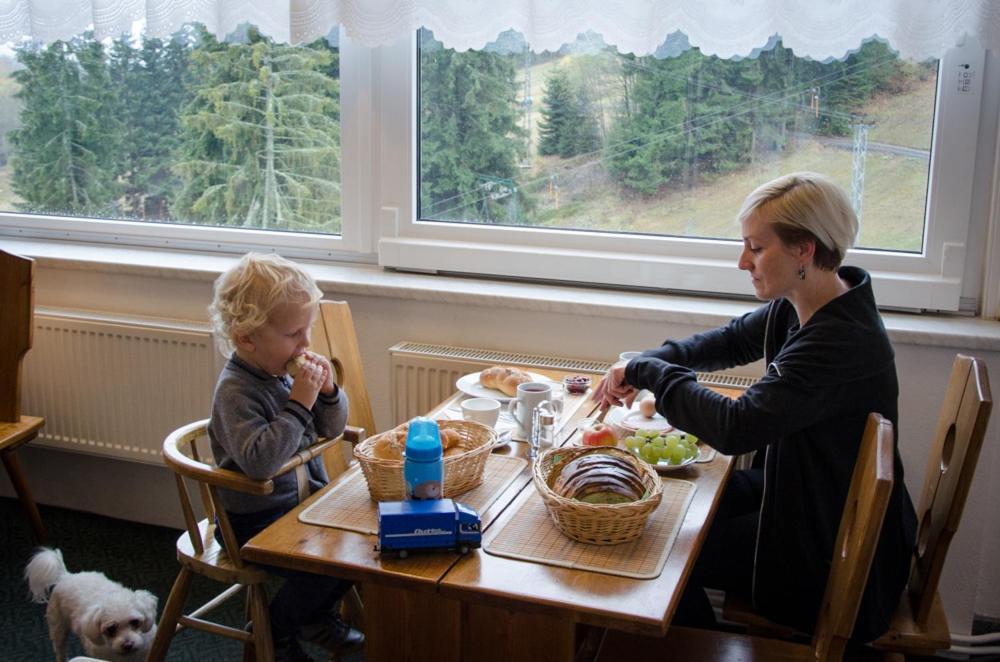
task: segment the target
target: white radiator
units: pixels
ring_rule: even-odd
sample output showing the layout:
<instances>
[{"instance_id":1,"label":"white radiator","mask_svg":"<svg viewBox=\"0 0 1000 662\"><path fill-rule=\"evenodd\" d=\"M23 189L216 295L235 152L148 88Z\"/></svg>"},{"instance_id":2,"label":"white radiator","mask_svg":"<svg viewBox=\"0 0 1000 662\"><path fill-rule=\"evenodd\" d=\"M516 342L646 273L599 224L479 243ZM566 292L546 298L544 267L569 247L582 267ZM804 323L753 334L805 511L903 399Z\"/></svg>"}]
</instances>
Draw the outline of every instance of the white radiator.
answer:
<instances>
[{"instance_id":1,"label":"white radiator","mask_svg":"<svg viewBox=\"0 0 1000 662\"><path fill-rule=\"evenodd\" d=\"M166 435L182 424L209 416L215 379L221 366L221 356L215 351L209 326L179 321L96 315L81 311L41 309L35 310L33 347L25 357L22 382L22 413L45 417L45 425L36 443L45 446L161 465L161 445Z\"/></svg>"},{"instance_id":2,"label":"white radiator","mask_svg":"<svg viewBox=\"0 0 1000 662\"><path fill-rule=\"evenodd\" d=\"M390 348L392 408L393 420L397 423L425 413L455 392L457 380L463 375L495 365L518 366L527 369L537 368L603 375L612 364L604 361L565 358L503 351L411 342L401 342ZM715 373L698 373L699 383L736 388L745 388L754 383L755 378Z\"/></svg>"}]
</instances>

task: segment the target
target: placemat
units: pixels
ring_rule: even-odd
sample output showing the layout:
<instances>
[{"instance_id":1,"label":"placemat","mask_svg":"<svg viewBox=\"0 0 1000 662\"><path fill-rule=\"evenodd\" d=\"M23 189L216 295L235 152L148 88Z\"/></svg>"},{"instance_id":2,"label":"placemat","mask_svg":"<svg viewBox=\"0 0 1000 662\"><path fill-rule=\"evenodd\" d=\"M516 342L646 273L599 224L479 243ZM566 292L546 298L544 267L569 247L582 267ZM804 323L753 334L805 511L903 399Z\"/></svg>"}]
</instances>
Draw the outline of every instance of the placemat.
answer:
<instances>
[{"instance_id":1,"label":"placemat","mask_svg":"<svg viewBox=\"0 0 1000 662\"><path fill-rule=\"evenodd\" d=\"M344 529L374 535L378 533L377 511L376 502L372 501L362 471L357 467L325 494L299 514L298 519L304 523ZM475 509L480 513L485 511L527 465L527 460L510 456L490 455L484 468L484 480L480 486L459 496L456 500Z\"/></svg>"},{"instance_id":2,"label":"placemat","mask_svg":"<svg viewBox=\"0 0 1000 662\"><path fill-rule=\"evenodd\" d=\"M541 497L533 485L528 487L530 495L500 530L488 532L483 548L489 554L550 565L641 579L656 578L661 572L697 486L688 480L663 479L663 496L659 507L650 515L644 534L632 542L605 546L577 542L562 534L554 525Z\"/></svg>"}]
</instances>

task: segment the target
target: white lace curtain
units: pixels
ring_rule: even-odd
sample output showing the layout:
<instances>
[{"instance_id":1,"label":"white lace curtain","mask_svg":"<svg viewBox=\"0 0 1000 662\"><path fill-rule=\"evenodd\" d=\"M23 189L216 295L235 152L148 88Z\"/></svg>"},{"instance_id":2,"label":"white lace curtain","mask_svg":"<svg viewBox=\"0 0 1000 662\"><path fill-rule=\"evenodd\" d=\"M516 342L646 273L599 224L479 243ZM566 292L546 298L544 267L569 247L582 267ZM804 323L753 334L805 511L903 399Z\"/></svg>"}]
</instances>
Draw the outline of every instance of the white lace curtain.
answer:
<instances>
[{"instance_id":1,"label":"white lace curtain","mask_svg":"<svg viewBox=\"0 0 1000 662\"><path fill-rule=\"evenodd\" d=\"M460 50L480 48L510 28L522 33L534 51L554 50L586 31L596 32L621 52L652 54L668 35L679 30L704 53L721 56L747 55L777 33L797 55L817 58L840 57L874 35L885 39L904 57L920 60L940 55L968 35L994 51L1000 51L1000 0L0 0L0 43L30 38L45 42L68 38L91 28L100 39L131 31L137 21L145 21L145 33L165 37L187 22L198 21L221 38L243 23L253 23L264 33L282 42L300 43L328 34L333 26L342 25L351 38L370 47L390 42L421 27L429 28L446 46Z\"/></svg>"}]
</instances>

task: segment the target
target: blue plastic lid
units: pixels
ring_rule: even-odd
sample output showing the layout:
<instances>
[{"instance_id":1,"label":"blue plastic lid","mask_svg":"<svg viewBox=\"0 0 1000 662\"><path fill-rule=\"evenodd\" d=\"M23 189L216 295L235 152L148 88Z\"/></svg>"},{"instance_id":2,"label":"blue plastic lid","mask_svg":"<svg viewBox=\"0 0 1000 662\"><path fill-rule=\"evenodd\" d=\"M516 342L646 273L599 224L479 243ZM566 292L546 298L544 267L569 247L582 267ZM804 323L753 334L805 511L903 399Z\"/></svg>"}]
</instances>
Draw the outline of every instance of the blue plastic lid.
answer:
<instances>
[{"instance_id":1,"label":"blue plastic lid","mask_svg":"<svg viewBox=\"0 0 1000 662\"><path fill-rule=\"evenodd\" d=\"M442 457L442 448L439 428L436 421L425 417L417 417L410 420L405 448L405 456L407 460L419 462L430 462L438 460Z\"/></svg>"}]
</instances>

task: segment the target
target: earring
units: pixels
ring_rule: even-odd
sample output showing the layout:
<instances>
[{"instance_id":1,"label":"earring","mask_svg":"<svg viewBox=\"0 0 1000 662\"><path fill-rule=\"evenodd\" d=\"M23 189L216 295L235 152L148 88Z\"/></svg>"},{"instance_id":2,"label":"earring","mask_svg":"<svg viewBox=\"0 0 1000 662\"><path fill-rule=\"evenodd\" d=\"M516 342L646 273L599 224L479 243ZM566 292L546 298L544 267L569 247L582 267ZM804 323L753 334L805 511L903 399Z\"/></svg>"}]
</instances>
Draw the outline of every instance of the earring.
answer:
<instances>
[{"instance_id":1,"label":"earring","mask_svg":"<svg viewBox=\"0 0 1000 662\"><path fill-rule=\"evenodd\" d=\"M805 280L806 276L805 268L804 265L800 265L799 269L797 273L799 280Z\"/></svg>"}]
</instances>

